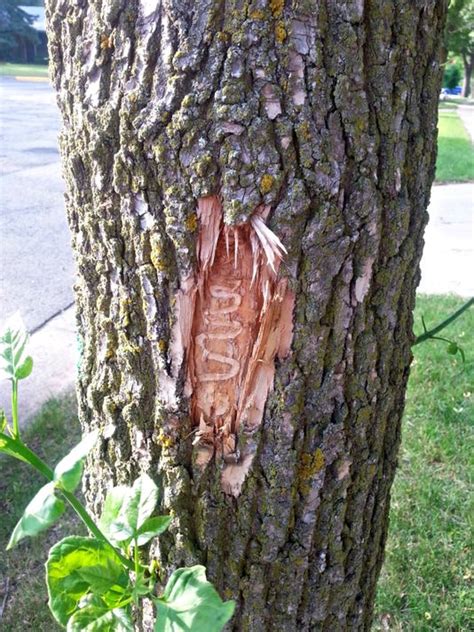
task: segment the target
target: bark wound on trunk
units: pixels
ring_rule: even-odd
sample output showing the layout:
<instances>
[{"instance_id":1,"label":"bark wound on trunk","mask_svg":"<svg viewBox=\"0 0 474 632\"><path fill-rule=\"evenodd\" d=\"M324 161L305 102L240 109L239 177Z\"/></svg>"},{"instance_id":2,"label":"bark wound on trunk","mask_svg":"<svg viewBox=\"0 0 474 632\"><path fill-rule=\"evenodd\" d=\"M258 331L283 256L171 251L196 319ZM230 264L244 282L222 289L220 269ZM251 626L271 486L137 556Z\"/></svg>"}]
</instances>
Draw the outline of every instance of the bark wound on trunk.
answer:
<instances>
[{"instance_id":1,"label":"bark wound on trunk","mask_svg":"<svg viewBox=\"0 0 474 632\"><path fill-rule=\"evenodd\" d=\"M252 438L262 421L267 396L272 387L275 370L275 355L282 359L288 355L291 343L294 294L288 289L286 280L277 278L280 261L286 249L264 222L270 208L258 209L248 223L231 226L224 225L221 204L218 197L200 198L198 206L199 233L197 251L198 269L187 289L187 312L180 307L177 322L178 331L187 330L187 336L179 336L185 347L178 352L181 358L187 350L187 396L192 396L191 405L193 424L196 428L195 439L195 466L201 471L214 456L224 459L222 486L226 493L238 496L258 445Z\"/></svg>"}]
</instances>

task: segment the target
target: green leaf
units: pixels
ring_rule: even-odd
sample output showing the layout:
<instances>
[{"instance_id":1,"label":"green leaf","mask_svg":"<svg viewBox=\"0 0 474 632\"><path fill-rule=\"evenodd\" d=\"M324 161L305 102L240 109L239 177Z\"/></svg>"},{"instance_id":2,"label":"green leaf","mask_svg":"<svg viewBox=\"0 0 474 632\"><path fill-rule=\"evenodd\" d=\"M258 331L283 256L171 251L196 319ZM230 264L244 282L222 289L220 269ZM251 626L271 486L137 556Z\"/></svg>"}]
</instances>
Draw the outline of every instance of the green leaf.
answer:
<instances>
[{"instance_id":1,"label":"green leaf","mask_svg":"<svg viewBox=\"0 0 474 632\"><path fill-rule=\"evenodd\" d=\"M33 367L33 360L31 356L27 356L21 365L18 366L15 371L15 376L18 380L27 378L31 374Z\"/></svg>"},{"instance_id":2,"label":"green leaf","mask_svg":"<svg viewBox=\"0 0 474 632\"><path fill-rule=\"evenodd\" d=\"M41 459L24 444L19 439L15 439L3 433L0 433L0 451L13 457L30 464L33 467L41 472L48 480L52 480L53 476L53 472L49 468Z\"/></svg>"},{"instance_id":3,"label":"green leaf","mask_svg":"<svg viewBox=\"0 0 474 632\"><path fill-rule=\"evenodd\" d=\"M100 564L77 569L78 576L85 581L89 586L92 593L106 596L110 591L111 593L107 602L109 604L115 605L119 600L123 598L124 586L112 583L116 573L115 560L108 558Z\"/></svg>"},{"instance_id":4,"label":"green leaf","mask_svg":"<svg viewBox=\"0 0 474 632\"><path fill-rule=\"evenodd\" d=\"M93 431L83 437L80 443L75 446L56 466L54 470L54 480L64 489L70 492L74 492L80 481L82 474L84 459L97 442L98 438L98 431Z\"/></svg>"},{"instance_id":5,"label":"green leaf","mask_svg":"<svg viewBox=\"0 0 474 632\"><path fill-rule=\"evenodd\" d=\"M51 482L41 488L28 505L13 532L8 543L7 550L13 548L19 541L28 536L34 536L46 529L56 522L65 510L65 506L63 501L55 496L55 484Z\"/></svg>"},{"instance_id":6,"label":"green leaf","mask_svg":"<svg viewBox=\"0 0 474 632\"><path fill-rule=\"evenodd\" d=\"M101 517L99 523L99 527L104 534L111 540L115 540L111 531L111 526L118 518L119 514L126 499L132 488L125 486L116 486L110 490L107 494L104 504Z\"/></svg>"},{"instance_id":7,"label":"green leaf","mask_svg":"<svg viewBox=\"0 0 474 632\"><path fill-rule=\"evenodd\" d=\"M0 433L3 433L7 425L7 418L4 409L0 409ZM0 440L0 450L2 445L1 441L1 437Z\"/></svg>"},{"instance_id":8,"label":"green leaf","mask_svg":"<svg viewBox=\"0 0 474 632\"><path fill-rule=\"evenodd\" d=\"M110 530L113 538L117 541L122 541L136 536L137 532L154 510L158 499L158 490L152 479L146 474L142 474L134 483L124 502L117 518L110 526Z\"/></svg>"},{"instance_id":9,"label":"green leaf","mask_svg":"<svg viewBox=\"0 0 474 632\"><path fill-rule=\"evenodd\" d=\"M0 435L0 452L2 452L25 462L28 462L27 458L24 456L22 448L23 444L19 441L7 435L2 432Z\"/></svg>"},{"instance_id":10,"label":"green leaf","mask_svg":"<svg viewBox=\"0 0 474 632\"><path fill-rule=\"evenodd\" d=\"M171 516L158 516L147 519L140 528L137 533L137 542L138 546L142 546L154 537L164 532L169 526L172 519Z\"/></svg>"},{"instance_id":11,"label":"green leaf","mask_svg":"<svg viewBox=\"0 0 474 632\"><path fill-rule=\"evenodd\" d=\"M110 527L110 533L112 541L116 543L123 543L131 541L135 535L136 531L129 524L118 519L118 520L113 522Z\"/></svg>"},{"instance_id":12,"label":"green leaf","mask_svg":"<svg viewBox=\"0 0 474 632\"><path fill-rule=\"evenodd\" d=\"M193 567L177 569L169 579L163 597L154 600L157 610L157 616L154 629L155 632L180 632L187 630L194 632L220 632L233 615L235 605L233 601L223 602L210 582L206 581L205 569L202 565Z\"/></svg>"},{"instance_id":13,"label":"green leaf","mask_svg":"<svg viewBox=\"0 0 474 632\"><path fill-rule=\"evenodd\" d=\"M49 606L55 618L61 625L66 626L69 620L78 609L82 598L93 590L99 592L105 603L118 603L117 594L123 593L127 590L129 582L128 574L122 565L119 558L105 542L92 538L71 536L62 540L50 550L46 568L49 602Z\"/></svg>"},{"instance_id":14,"label":"green leaf","mask_svg":"<svg viewBox=\"0 0 474 632\"><path fill-rule=\"evenodd\" d=\"M25 328L20 316L16 314L8 320L0 337L0 370L4 378L15 380L24 379L30 375L33 367L33 359L29 356L24 357L24 352L29 339L29 335Z\"/></svg>"},{"instance_id":15,"label":"green leaf","mask_svg":"<svg viewBox=\"0 0 474 632\"><path fill-rule=\"evenodd\" d=\"M68 621L67 628L67 632L77 632L81 631L92 632L134 632L133 623L128 609L110 609L103 603L101 599L94 596L87 601L85 606L77 610Z\"/></svg>"}]
</instances>

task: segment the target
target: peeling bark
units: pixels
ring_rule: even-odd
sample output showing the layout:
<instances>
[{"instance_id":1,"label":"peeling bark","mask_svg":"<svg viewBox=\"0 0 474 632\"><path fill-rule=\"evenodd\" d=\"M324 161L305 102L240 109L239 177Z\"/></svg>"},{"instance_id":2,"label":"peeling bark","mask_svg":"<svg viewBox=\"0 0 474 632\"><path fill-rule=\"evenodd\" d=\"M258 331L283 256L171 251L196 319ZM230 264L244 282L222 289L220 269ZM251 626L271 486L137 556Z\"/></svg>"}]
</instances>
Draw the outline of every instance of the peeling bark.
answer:
<instances>
[{"instance_id":1,"label":"peeling bark","mask_svg":"<svg viewBox=\"0 0 474 632\"><path fill-rule=\"evenodd\" d=\"M182 564L202 562L223 596L237 600L237 612L229 629L259 631L368 630L386 536L390 486L394 475L412 338L411 321L435 158L437 101L441 78L441 37L446 11L445 0L298 1L256 0L98 0L94 2L46 0L51 68L63 120L61 146L67 190L66 204L78 272L76 295L78 329L83 343L78 389L81 424L102 429L102 442L85 476L85 493L92 510L99 510L107 487L147 469L162 488L162 510L173 514L172 526L154 550L167 572ZM282 262L268 246L274 234L288 251Z\"/></svg>"}]
</instances>

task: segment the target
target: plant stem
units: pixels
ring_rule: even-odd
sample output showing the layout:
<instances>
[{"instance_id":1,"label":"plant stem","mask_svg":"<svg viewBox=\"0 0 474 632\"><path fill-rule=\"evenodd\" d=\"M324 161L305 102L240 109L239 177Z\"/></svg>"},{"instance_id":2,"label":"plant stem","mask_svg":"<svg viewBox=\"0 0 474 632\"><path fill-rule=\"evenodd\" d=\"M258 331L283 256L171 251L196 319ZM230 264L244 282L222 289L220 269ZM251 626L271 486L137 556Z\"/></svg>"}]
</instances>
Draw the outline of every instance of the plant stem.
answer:
<instances>
[{"instance_id":1,"label":"plant stem","mask_svg":"<svg viewBox=\"0 0 474 632\"><path fill-rule=\"evenodd\" d=\"M115 608L123 608L123 607L128 605L133 601L133 597L130 597L124 600L125 601L120 602L113 607Z\"/></svg>"},{"instance_id":2,"label":"plant stem","mask_svg":"<svg viewBox=\"0 0 474 632\"><path fill-rule=\"evenodd\" d=\"M472 298L468 301L460 308L437 326L430 330L426 331L415 339L415 341L412 346L414 346L434 337L438 333L454 321L465 311L471 307L474 303L474 298Z\"/></svg>"},{"instance_id":3,"label":"plant stem","mask_svg":"<svg viewBox=\"0 0 474 632\"><path fill-rule=\"evenodd\" d=\"M12 379L11 403L12 413L13 435L14 439L20 439L20 435L18 419L18 380L15 378Z\"/></svg>"},{"instance_id":4,"label":"plant stem","mask_svg":"<svg viewBox=\"0 0 474 632\"><path fill-rule=\"evenodd\" d=\"M138 577L139 569L138 545L138 541L137 538L135 538L134 543L134 567L136 579Z\"/></svg>"}]
</instances>

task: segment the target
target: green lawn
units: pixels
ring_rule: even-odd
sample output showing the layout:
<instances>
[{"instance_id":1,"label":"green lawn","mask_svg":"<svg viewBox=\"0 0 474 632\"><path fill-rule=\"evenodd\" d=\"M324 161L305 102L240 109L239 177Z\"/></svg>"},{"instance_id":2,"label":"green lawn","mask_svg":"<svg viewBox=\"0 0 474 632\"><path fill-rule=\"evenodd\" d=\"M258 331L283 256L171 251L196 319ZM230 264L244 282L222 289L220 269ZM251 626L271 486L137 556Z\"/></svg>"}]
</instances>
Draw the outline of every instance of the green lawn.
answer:
<instances>
[{"instance_id":1,"label":"green lawn","mask_svg":"<svg viewBox=\"0 0 474 632\"><path fill-rule=\"evenodd\" d=\"M436 179L437 183L458 182L474 181L474 149L468 134L460 118L455 110L448 109L444 105L439 112L439 120L438 127L439 131L438 142L438 154L436 168Z\"/></svg>"},{"instance_id":2,"label":"green lawn","mask_svg":"<svg viewBox=\"0 0 474 632\"><path fill-rule=\"evenodd\" d=\"M473 498L472 489L472 458L474 407L474 309L470 309L440 334L456 338L466 351L466 365L446 352L446 344L429 341L414 348L415 358L410 377L400 464L393 491L390 532L386 560L379 587L374 631L425 632L466 632L474 612L473 571L470 567L469 546L472 541ZM23 632L27 630L54 632L59 629L51 620L47 606L43 567L48 547L68 533L83 531L69 511L67 518L41 538L23 541L16 549L0 556L0 592L5 591L7 577L9 581L8 597L0 628L6 632ZM73 399L69 398L49 403L38 416L34 424L23 436L52 465L79 439ZM31 497L41 484L36 473L15 461L0 456L0 547L3 551L13 526ZM464 302L454 297L423 297L418 298L415 332L421 333L420 317L423 313L428 326L437 324Z\"/></svg>"},{"instance_id":3,"label":"green lawn","mask_svg":"<svg viewBox=\"0 0 474 632\"><path fill-rule=\"evenodd\" d=\"M414 348L414 357L409 384L399 465L392 495L390 530L386 559L379 586L375 629L412 632L467 632L474 618L474 571L472 565L472 544L474 512L473 475L474 441L474 307L439 334L457 340L466 353L466 364L447 355L445 342L427 341ZM419 296L415 317L415 333L422 333L420 318L423 313L428 327L435 325L462 305L463 301L453 297Z\"/></svg>"},{"instance_id":4,"label":"green lawn","mask_svg":"<svg viewBox=\"0 0 474 632\"><path fill-rule=\"evenodd\" d=\"M0 76L18 76L23 77L27 76L36 77L48 77L48 69L47 65L25 64L0 63Z\"/></svg>"}]
</instances>

